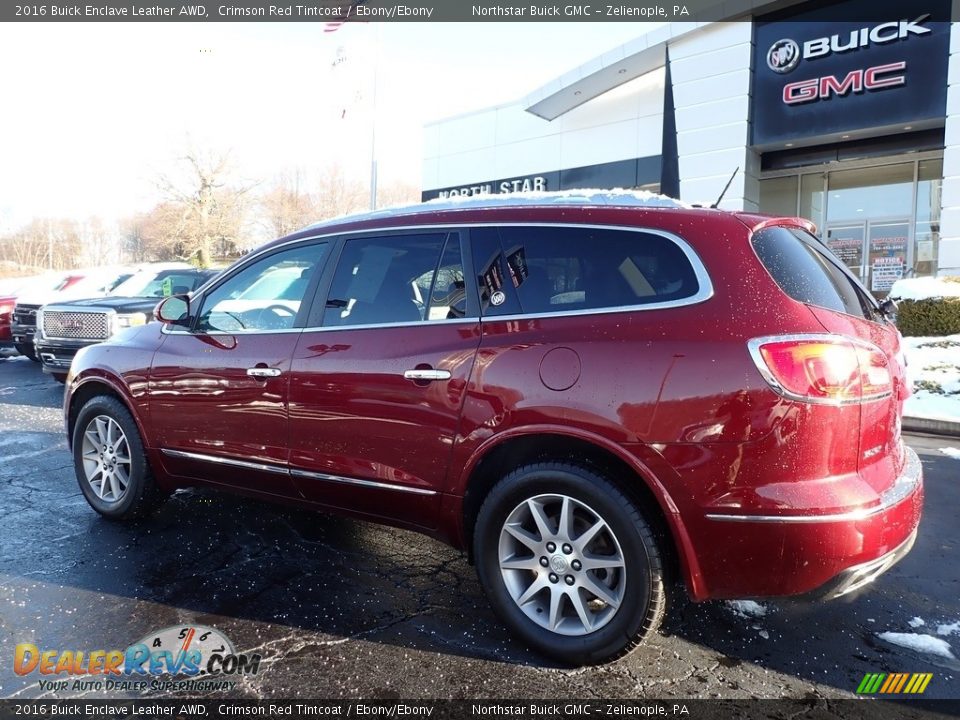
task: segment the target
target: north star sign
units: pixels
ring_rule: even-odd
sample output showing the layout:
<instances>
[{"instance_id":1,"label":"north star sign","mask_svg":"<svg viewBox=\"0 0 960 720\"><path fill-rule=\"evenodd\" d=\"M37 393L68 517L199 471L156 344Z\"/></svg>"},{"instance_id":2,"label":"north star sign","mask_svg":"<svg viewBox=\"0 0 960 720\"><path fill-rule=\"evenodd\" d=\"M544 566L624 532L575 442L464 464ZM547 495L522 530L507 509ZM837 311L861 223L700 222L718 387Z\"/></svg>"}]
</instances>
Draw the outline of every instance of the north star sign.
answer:
<instances>
[{"instance_id":1,"label":"north star sign","mask_svg":"<svg viewBox=\"0 0 960 720\"><path fill-rule=\"evenodd\" d=\"M927 0L923 9L912 16L873 22L830 21L832 15L841 18L856 17L865 1L856 0L788 16L778 15L776 21L758 21L755 27L755 55L753 73L753 145L767 145L811 137L836 135L858 130L942 119L945 112L949 27L949 0ZM903 13L903 8L880 0L869 6L873 12Z\"/></svg>"}]
</instances>

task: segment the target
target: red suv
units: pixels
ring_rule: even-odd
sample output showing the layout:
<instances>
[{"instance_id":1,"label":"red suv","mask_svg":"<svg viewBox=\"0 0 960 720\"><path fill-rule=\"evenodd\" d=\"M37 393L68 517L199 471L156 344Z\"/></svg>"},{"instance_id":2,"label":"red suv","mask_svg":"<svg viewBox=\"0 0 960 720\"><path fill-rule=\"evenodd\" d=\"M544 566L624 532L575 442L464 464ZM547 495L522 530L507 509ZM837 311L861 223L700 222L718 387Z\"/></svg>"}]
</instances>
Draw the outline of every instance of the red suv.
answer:
<instances>
[{"instance_id":1,"label":"red suv","mask_svg":"<svg viewBox=\"0 0 960 720\"><path fill-rule=\"evenodd\" d=\"M598 662L622 654L655 631L664 612L670 571L676 569L693 599L793 596L837 597L870 582L910 550L923 506L919 458L901 440L900 417L907 390L898 331L858 280L813 235L806 221L683 207L666 200L629 195L543 197L437 203L319 224L254 251L192 295L164 299L154 321L78 352L65 395L66 426L81 490L96 512L123 520L150 511L177 486L202 485L334 511L427 533L466 550L497 613L523 640L546 654L574 663Z\"/></svg>"}]
</instances>

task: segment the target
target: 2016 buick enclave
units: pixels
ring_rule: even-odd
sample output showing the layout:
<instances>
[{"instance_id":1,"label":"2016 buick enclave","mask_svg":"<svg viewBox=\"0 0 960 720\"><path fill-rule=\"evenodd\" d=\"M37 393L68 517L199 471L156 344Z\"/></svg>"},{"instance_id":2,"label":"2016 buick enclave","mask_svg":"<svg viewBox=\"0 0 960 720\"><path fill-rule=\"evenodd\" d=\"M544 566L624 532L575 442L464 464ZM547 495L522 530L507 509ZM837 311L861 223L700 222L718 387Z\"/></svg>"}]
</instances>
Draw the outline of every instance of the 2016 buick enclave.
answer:
<instances>
[{"instance_id":1,"label":"2016 buick enclave","mask_svg":"<svg viewBox=\"0 0 960 720\"><path fill-rule=\"evenodd\" d=\"M692 599L843 595L869 582L910 550L923 506L920 463L899 436L902 404L908 394L899 334L872 297L800 220L686 207L656 196L603 193L435 203L322 223L261 247L189 297L169 297L156 308L158 320L80 351L73 364L65 398L66 424L81 490L96 512L122 520L151 511L176 487L202 484L419 530L466 550L497 613L521 638L542 652L576 664L602 661L624 653L655 631L664 612L670 572L675 569Z\"/></svg>"}]
</instances>

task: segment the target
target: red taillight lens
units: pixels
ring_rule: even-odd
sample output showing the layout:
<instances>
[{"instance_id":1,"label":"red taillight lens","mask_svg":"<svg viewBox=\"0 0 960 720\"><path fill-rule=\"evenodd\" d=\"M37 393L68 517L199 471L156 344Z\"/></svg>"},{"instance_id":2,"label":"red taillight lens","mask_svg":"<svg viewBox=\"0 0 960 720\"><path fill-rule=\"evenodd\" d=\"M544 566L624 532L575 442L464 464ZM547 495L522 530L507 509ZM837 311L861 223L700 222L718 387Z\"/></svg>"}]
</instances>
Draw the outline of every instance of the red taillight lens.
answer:
<instances>
[{"instance_id":1,"label":"red taillight lens","mask_svg":"<svg viewBox=\"0 0 960 720\"><path fill-rule=\"evenodd\" d=\"M840 337L812 336L773 337L750 340L749 347L755 362L768 383L776 390L788 397L809 402L836 403L856 402L883 397L891 392L892 384L887 358L879 348L859 341Z\"/></svg>"}]
</instances>

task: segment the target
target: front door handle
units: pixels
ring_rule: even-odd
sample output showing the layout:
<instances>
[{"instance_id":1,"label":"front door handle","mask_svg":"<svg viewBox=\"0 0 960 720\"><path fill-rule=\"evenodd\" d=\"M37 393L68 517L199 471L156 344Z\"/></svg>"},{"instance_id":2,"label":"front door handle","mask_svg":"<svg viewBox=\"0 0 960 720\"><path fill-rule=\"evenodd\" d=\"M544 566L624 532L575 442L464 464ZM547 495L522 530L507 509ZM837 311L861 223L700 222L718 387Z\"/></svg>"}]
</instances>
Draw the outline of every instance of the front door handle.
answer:
<instances>
[{"instance_id":1,"label":"front door handle","mask_svg":"<svg viewBox=\"0 0 960 720\"><path fill-rule=\"evenodd\" d=\"M441 380L448 380L451 376L451 372L447 370L425 369L413 369L404 371L404 378L410 380L434 381Z\"/></svg>"},{"instance_id":2,"label":"front door handle","mask_svg":"<svg viewBox=\"0 0 960 720\"><path fill-rule=\"evenodd\" d=\"M246 369L246 374L251 377L264 379L277 377L281 375L282 371L276 368L260 367L255 367Z\"/></svg>"}]
</instances>

